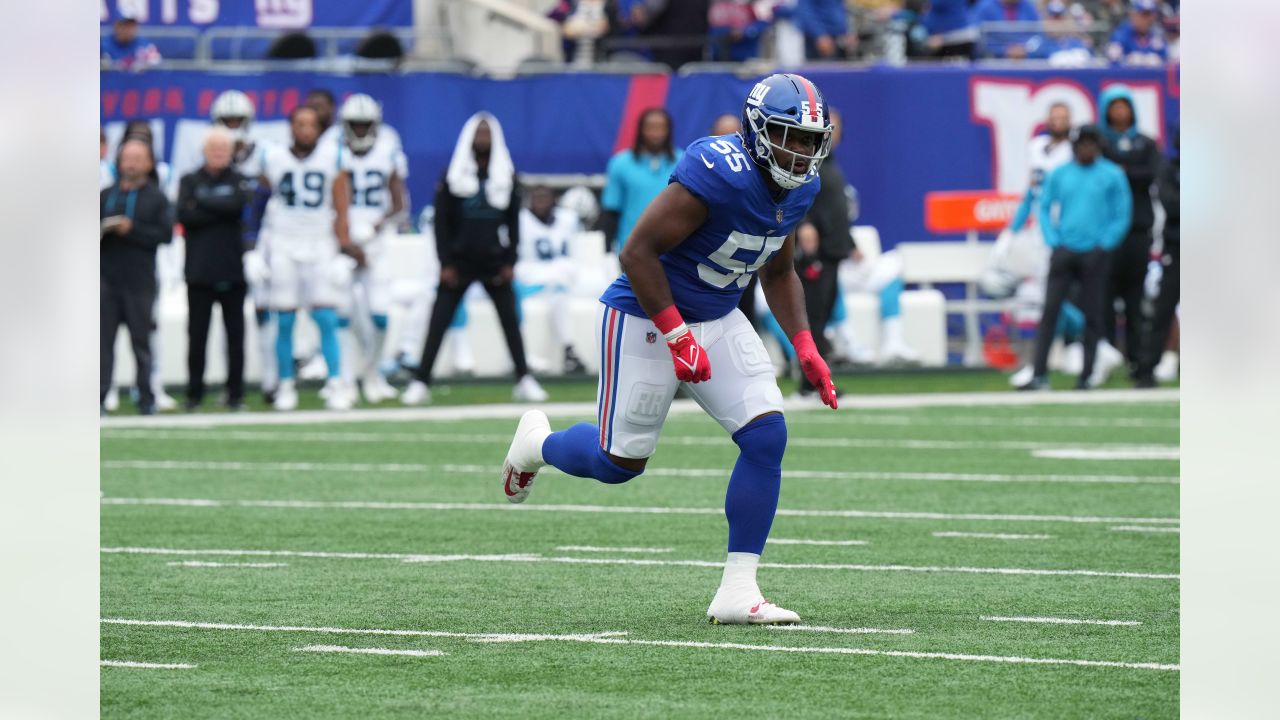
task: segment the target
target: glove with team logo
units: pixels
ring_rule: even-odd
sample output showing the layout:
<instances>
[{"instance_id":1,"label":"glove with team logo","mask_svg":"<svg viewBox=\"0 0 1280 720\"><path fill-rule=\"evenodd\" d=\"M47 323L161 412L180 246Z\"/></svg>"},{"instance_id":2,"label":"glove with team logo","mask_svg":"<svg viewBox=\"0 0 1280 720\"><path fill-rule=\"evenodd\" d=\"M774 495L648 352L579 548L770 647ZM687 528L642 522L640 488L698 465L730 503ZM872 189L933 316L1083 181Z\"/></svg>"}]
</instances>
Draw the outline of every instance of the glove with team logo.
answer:
<instances>
[{"instance_id":1,"label":"glove with team logo","mask_svg":"<svg viewBox=\"0 0 1280 720\"><path fill-rule=\"evenodd\" d=\"M819 353L809 330L804 330L795 334L791 340L796 352L797 360L803 373L808 381L816 387L824 404L836 410L838 406L836 389L832 381L829 368Z\"/></svg>"},{"instance_id":2,"label":"glove with team logo","mask_svg":"<svg viewBox=\"0 0 1280 720\"><path fill-rule=\"evenodd\" d=\"M652 320L659 330L664 334L668 347L672 354L676 378L683 382L696 383L709 380L711 376L710 362L705 349L698 344L692 333L673 304L654 316Z\"/></svg>"}]
</instances>

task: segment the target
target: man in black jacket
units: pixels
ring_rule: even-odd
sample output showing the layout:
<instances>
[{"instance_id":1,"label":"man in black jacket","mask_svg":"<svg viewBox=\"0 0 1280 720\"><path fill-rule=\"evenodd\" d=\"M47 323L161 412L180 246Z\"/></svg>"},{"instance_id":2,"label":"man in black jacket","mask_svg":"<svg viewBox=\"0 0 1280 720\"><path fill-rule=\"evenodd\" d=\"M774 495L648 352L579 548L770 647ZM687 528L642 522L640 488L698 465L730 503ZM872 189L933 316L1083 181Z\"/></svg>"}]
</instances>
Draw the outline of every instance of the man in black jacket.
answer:
<instances>
[{"instance_id":1,"label":"man in black jacket","mask_svg":"<svg viewBox=\"0 0 1280 720\"><path fill-rule=\"evenodd\" d=\"M1106 140L1103 147L1104 156L1121 167L1128 179L1132 194L1132 221L1129 233L1111 255L1110 287L1104 311L1106 336L1111 345L1118 347L1116 314L1113 310L1116 298L1124 301L1125 333L1124 350L1129 362L1131 377L1136 374L1142 343L1143 318L1141 307L1144 281L1151 251L1154 210L1151 192L1162 158L1155 141L1137 130L1136 108L1131 91L1125 85L1113 85L1100 95L1099 108L1105 119L1103 130Z\"/></svg>"},{"instance_id":2,"label":"man in black jacket","mask_svg":"<svg viewBox=\"0 0 1280 720\"><path fill-rule=\"evenodd\" d=\"M1144 346L1139 362L1136 385L1141 388L1151 388L1156 386L1154 371L1166 346L1176 309L1180 300L1180 157L1180 135L1174 135L1174 155L1164 163L1157 179L1159 198L1166 214L1163 232L1162 268L1159 289L1150 326L1144 336Z\"/></svg>"},{"instance_id":3,"label":"man in black jacket","mask_svg":"<svg viewBox=\"0 0 1280 720\"><path fill-rule=\"evenodd\" d=\"M185 273L188 302L188 386L186 406L189 411L201 406L205 390L204 379L207 340L214 302L220 304L227 344L227 406L233 409L243 408L244 331L244 307L247 289L242 266L243 243L241 219L252 189L251 182L231 167L233 140L225 130L216 128L209 133L204 146L205 163L201 168L181 178L177 203L178 220L183 226L186 244Z\"/></svg>"},{"instance_id":4,"label":"man in black jacket","mask_svg":"<svg viewBox=\"0 0 1280 720\"><path fill-rule=\"evenodd\" d=\"M118 180L100 193L101 242L100 250L100 404L104 401L112 383L115 337L121 323L127 326L135 359L139 397L138 409L141 414L155 414L155 402L150 380L152 362L149 341L153 310L157 292L155 260L157 246L171 239L173 221L170 204L158 186L149 180L155 164L150 145L137 139L122 143L117 159Z\"/></svg>"}]
</instances>

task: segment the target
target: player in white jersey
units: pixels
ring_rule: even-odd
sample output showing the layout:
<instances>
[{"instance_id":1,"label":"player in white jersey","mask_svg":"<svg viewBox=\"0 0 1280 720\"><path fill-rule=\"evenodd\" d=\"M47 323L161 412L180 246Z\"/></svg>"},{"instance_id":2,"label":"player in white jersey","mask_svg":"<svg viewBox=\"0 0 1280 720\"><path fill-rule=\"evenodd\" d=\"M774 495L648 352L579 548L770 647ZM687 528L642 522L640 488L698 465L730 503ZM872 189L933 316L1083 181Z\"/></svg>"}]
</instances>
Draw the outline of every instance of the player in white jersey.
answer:
<instances>
[{"instance_id":1,"label":"player in white jersey","mask_svg":"<svg viewBox=\"0 0 1280 720\"><path fill-rule=\"evenodd\" d=\"M358 375L366 401L373 402L395 398L397 393L378 371L385 344L391 298L392 273L386 258L387 245L398 221L406 210L404 181L408 174L407 159L398 142L382 123L381 107L369 95L355 93L345 101L340 112L341 141L340 164L351 187L351 203L348 213L351 240L363 249L366 263L354 272L349 306L341 324L345 372L351 387Z\"/></svg>"},{"instance_id":2,"label":"player in white jersey","mask_svg":"<svg viewBox=\"0 0 1280 720\"><path fill-rule=\"evenodd\" d=\"M548 306L553 335L563 353L565 373L582 373L584 366L572 347L569 293L575 282L576 268L569 256L570 241L582 229L578 214L569 209L556 207L554 194L548 187L536 187L530 193L529 207L522 209L519 214L520 234L517 262L514 271L520 298L542 293L548 297Z\"/></svg>"},{"instance_id":3,"label":"player in white jersey","mask_svg":"<svg viewBox=\"0 0 1280 720\"><path fill-rule=\"evenodd\" d=\"M320 127L315 110L301 105L290 114L292 147L269 149L260 183L271 190L261 243L266 245L270 277L270 305L276 313L278 327L276 351L280 384L274 402L276 409L291 410L298 406L293 363L293 328L299 308L308 308L320 331L321 347L329 377L322 394L331 409L349 409L352 400L342 381L337 308L344 303L353 267L364 263L363 252L348 238L347 217L350 195L346 174L339 169L339 146L318 144Z\"/></svg>"}]
</instances>

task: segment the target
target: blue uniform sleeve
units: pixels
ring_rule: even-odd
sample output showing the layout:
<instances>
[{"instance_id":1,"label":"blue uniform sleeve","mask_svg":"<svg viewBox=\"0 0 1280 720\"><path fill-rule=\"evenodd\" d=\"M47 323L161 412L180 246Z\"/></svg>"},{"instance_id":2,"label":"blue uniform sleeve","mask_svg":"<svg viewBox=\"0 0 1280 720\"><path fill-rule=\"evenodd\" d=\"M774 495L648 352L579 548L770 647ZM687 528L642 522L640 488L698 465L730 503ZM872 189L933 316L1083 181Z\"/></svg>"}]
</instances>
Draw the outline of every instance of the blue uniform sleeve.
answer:
<instances>
[{"instance_id":1,"label":"blue uniform sleeve","mask_svg":"<svg viewBox=\"0 0 1280 720\"><path fill-rule=\"evenodd\" d=\"M1061 181L1061 170L1068 166L1063 166L1052 172L1045 181L1043 190L1040 197L1038 212L1038 218L1044 240L1047 246L1054 248L1058 247L1060 240L1058 229L1051 221L1051 211L1053 203L1057 201L1059 193L1058 187Z\"/></svg>"},{"instance_id":2,"label":"blue uniform sleeve","mask_svg":"<svg viewBox=\"0 0 1280 720\"><path fill-rule=\"evenodd\" d=\"M737 196L727 173L733 173L730 163L737 161L740 166L752 162L742 153L733 153L726 155L708 147L710 138L697 141L691 145L677 163L668 182L678 182L706 205L709 209L731 202Z\"/></svg>"},{"instance_id":3,"label":"blue uniform sleeve","mask_svg":"<svg viewBox=\"0 0 1280 720\"><path fill-rule=\"evenodd\" d=\"M1123 240L1127 234L1132 221L1132 196L1128 182L1122 171L1117 166L1111 174L1111 181L1108 194L1109 198L1108 206L1111 211L1111 216L1104 230L1103 240L1105 249L1110 250L1118 246Z\"/></svg>"},{"instance_id":4,"label":"blue uniform sleeve","mask_svg":"<svg viewBox=\"0 0 1280 720\"><path fill-rule=\"evenodd\" d=\"M1017 233L1022 230L1029 218L1032 205L1035 199L1037 190L1033 187L1028 189L1018 207L1009 229Z\"/></svg>"},{"instance_id":5,"label":"blue uniform sleeve","mask_svg":"<svg viewBox=\"0 0 1280 720\"><path fill-rule=\"evenodd\" d=\"M601 205L605 210L620 211L624 204L625 196L623 173L623 153L620 152L612 157L607 165L606 176L606 184L602 192Z\"/></svg>"}]
</instances>

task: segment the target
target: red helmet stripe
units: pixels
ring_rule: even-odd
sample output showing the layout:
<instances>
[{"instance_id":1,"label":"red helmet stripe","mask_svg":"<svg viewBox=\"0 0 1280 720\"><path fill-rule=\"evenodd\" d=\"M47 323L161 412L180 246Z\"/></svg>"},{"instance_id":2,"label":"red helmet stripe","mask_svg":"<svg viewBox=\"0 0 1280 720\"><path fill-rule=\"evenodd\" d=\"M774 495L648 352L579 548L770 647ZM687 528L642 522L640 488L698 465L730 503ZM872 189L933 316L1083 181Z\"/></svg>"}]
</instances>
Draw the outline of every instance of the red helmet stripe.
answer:
<instances>
[{"instance_id":1,"label":"red helmet stripe","mask_svg":"<svg viewBox=\"0 0 1280 720\"><path fill-rule=\"evenodd\" d=\"M797 79L799 80L801 85L806 92L808 97L810 113L812 120L816 122L819 121L818 110L818 105L813 87L809 81L801 76L797 75Z\"/></svg>"}]
</instances>

